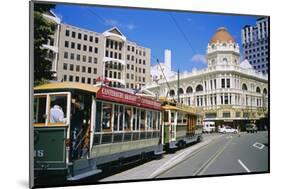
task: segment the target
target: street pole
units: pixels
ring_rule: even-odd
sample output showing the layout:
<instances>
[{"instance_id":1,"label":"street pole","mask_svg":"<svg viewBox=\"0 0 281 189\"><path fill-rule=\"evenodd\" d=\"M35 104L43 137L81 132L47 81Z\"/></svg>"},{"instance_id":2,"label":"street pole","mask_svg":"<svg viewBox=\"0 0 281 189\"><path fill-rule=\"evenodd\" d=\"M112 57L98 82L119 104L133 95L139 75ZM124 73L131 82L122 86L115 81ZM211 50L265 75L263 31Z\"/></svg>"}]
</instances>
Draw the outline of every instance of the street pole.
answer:
<instances>
[{"instance_id":1,"label":"street pole","mask_svg":"<svg viewBox=\"0 0 281 189\"><path fill-rule=\"evenodd\" d=\"M179 89L179 84L180 86L179 80L179 76L180 78L179 73L179 68L178 71L178 76L177 89L178 99L177 100L179 104L180 102Z\"/></svg>"}]
</instances>

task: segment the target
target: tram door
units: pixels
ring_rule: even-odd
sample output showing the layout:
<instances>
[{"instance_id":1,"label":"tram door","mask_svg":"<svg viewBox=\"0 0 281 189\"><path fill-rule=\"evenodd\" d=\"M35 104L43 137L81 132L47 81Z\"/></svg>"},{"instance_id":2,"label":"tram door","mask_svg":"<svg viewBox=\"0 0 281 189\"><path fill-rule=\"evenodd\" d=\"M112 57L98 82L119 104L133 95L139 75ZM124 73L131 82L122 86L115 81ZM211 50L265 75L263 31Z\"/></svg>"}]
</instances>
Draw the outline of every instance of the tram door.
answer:
<instances>
[{"instance_id":1,"label":"tram door","mask_svg":"<svg viewBox=\"0 0 281 189\"><path fill-rule=\"evenodd\" d=\"M88 157L90 148L90 141L91 109L91 97L90 95L82 94L84 95L74 93L73 95L72 93L71 104L71 112L70 129L71 149L71 153L70 155L72 160L75 160Z\"/></svg>"},{"instance_id":2,"label":"tram door","mask_svg":"<svg viewBox=\"0 0 281 189\"><path fill-rule=\"evenodd\" d=\"M175 141L176 139L176 131L177 117L177 113L173 111L171 111L171 122L170 135L170 139L171 141Z\"/></svg>"}]
</instances>

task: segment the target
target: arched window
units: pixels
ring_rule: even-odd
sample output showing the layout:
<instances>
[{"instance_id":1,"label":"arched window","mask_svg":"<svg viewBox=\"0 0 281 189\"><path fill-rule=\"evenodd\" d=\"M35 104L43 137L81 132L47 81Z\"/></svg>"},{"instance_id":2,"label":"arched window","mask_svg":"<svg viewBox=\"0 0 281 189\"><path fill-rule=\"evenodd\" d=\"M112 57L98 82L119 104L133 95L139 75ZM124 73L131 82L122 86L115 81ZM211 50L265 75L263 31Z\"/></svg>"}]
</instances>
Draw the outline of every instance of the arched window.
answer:
<instances>
[{"instance_id":1,"label":"arched window","mask_svg":"<svg viewBox=\"0 0 281 189\"><path fill-rule=\"evenodd\" d=\"M192 87L190 85L188 88L187 86L186 93L192 93L193 91Z\"/></svg>"},{"instance_id":2,"label":"arched window","mask_svg":"<svg viewBox=\"0 0 281 189\"><path fill-rule=\"evenodd\" d=\"M181 88L180 87L178 91L179 95L180 95L184 93L183 89Z\"/></svg>"},{"instance_id":3,"label":"arched window","mask_svg":"<svg viewBox=\"0 0 281 189\"><path fill-rule=\"evenodd\" d=\"M212 49L215 49L215 44L212 44Z\"/></svg>"},{"instance_id":4,"label":"arched window","mask_svg":"<svg viewBox=\"0 0 281 189\"><path fill-rule=\"evenodd\" d=\"M197 85L196 90L196 92L203 91L203 86L201 85Z\"/></svg>"},{"instance_id":5,"label":"arched window","mask_svg":"<svg viewBox=\"0 0 281 189\"><path fill-rule=\"evenodd\" d=\"M173 89L171 90L170 90L169 94L170 96L174 96L175 95L175 91Z\"/></svg>"},{"instance_id":6,"label":"arched window","mask_svg":"<svg viewBox=\"0 0 281 189\"><path fill-rule=\"evenodd\" d=\"M242 86L242 90L248 91L247 90L247 85L244 83Z\"/></svg>"},{"instance_id":7,"label":"arched window","mask_svg":"<svg viewBox=\"0 0 281 189\"><path fill-rule=\"evenodd\" d=\"M257 93L261 93L261 91L259 87L257 87L256 90Z\"/></svg>"},{"instance_id":8,"label":"arched window","mask_svg":"<svg viewBox=\"0 0 281 189\"><path fill-rule=\"evenodd\" d=\"M227 58L223 58L223 63L228 63Z\"/></svg>"},{"instance_id":9,"label":"arched window","mask_svg":"<svg viewBox=\"0 0 281 189\"><path fill-rule=\"evenodd\" d=\"M266 95L267 95L267 89L265 87L263 90L263 94Z\"/></svg>"}]
</instances>

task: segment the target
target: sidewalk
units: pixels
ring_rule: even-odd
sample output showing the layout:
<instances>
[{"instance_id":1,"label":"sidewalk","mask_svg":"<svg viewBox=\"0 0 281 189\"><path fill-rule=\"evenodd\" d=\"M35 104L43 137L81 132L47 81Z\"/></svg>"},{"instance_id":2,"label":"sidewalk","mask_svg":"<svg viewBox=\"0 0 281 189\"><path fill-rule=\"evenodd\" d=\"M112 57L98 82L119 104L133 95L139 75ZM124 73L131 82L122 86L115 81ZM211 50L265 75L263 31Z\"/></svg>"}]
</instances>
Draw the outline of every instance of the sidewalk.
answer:
<instances>
[{"instance_id":1,"label":"sidewalk","mask_svg":"<svg viewBox=\"0 0 281 189\"><path fill-rule=\"evenodd\" d=\"M144 164L128 170L112 176L100 180L101 182L106 181L112 181L129 180L150 179L152 179L156 177L168 169L174 166L185 159L189 156L191 156L193 152L205 146L215 139L216 139L220 137L224 135L214 134L215 135L206 134L208 135L203 135L204 138L202 142L193 145L184 149L180 150L173 154L165 154L161 159L157 160L153 160L149 162Z\"/></svg>"}]
</instances>

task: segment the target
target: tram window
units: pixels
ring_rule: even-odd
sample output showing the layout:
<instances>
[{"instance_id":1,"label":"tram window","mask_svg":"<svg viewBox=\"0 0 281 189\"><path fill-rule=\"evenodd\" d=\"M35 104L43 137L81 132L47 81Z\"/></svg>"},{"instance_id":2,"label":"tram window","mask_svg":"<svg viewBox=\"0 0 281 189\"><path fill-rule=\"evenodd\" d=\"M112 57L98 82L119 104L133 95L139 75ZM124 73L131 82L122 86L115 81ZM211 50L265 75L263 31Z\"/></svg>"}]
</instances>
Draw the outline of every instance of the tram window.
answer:
<instances>
[{"instance_id":1,"label":"tram window","mask_svg":"<svg viewBox=\"0 0 281 189\"><path fill-rule=\"evenodd\" d=\"M111 125L112 109L112 104L107 103L103 103L102 106L102 127L103 131L111 131Z\"/></svg>"},{"instance_id":2,"label":"tram window","mask_svg":"<svg viewBox=\"0 0 281 189\"><path fill-rule=\"evenodd\" d=\"M123 106L119 106L119 131L122 131L123 130L123 126L124 112L124 107Z\"/></svg>"},{"instance_id":3,"label":"tram window","mask_svg":"<svg viewBox=\"0 0 281 189\"><path fill-rule=\"evenodd\" d=\"M186 124L188 119L188 114L185 114L183 118L183 124Z\"/></svg>"},{"instance_id":4,"label":"tram window","mask_svg":"<svg viewBox=\"0 0 281 189\"><path fill-rule=\"evenodd\" d=\"M145 130L145 116L146 118L145 113L146 113L145 110L141 110L141 119L140 128L141 130Z\"/></svg>"},{"instance_id":5,"label":"tram window","mask_svg":"<svg viewBox=\"0 0 281 189\"><path fill-rule=\"evenodd\" d=\"M65 123L66 121L67 103L67 96L65 95L50 95L50 99L51 101L50 106L51 104L49 111L49 122L52 123Z\"/></svg>"},{"instance_id":6,"label":"tram window","mask_svg":"<svg viewBox=\"0 0 281 189\"><path fill-rule=\"evenodd\" d=\"M164 122L169 122L169 115L168 111L164 111Z\"/></svg>"},{"instance_id":7,"label":"tram window","mask_svg":"<svg viewBox=\"0 0 281 189\"><path fill-rule=\"evenodd\" d=\"M158 112L157 115L158 115L157 120L158 121L157 124L157 130L160 130L161 118L160 112Z\"/></svg>"},{"instance_id":8,"label":"tram window","mask_svg":"<svg viewBox=\"0 0 281 189\"><path fill-rule=\"evenodd\" d=\"M35 96L34 101L34 123L45 123L46 115L46 96Z\"/></svg>"},{"instance_id":9,"label":"tram window","mask_svg":"<svg viewBox=\"0 0 281 189\"><path fill-rule=\"evenodd\" d=\"M150 130L151 130L152 126L152 112L151 111L147 111L147 129Z\"/></svg>"},{"instance_id":10,"label":"tram window","mask_svg":"<svg viewBox=\"0 0 281 189\"><path fill-rule=\"evenodd\" d=\"M133 108L133 130L138 130L137 126L138 122L137 119L138 121L137 116L138 118L137 113L137 109L135 108Z\"/></svg>"},{"instance_id":11,"label":"tram window","mask_svg":"<svg viewBox=\"0 0 281 189\"><path fill-rule=\"evenodd\" d=\"M156 113L158 112L153 111L152 114L152 124L153 122L152 126L155 131L157 126L156 119L157 114Z\"/></svg>"},{"instance_id":12,"label":"tram window","mask_svg":"<svg viewBox=\"0 0 281 189\"><path fill-rule=\"evenodd\" d=\"M177 120L177 124L182 124L182 114L180 113L178 113Z\"/></svg>"},{"instance_id":13,"label":"tram window","mask_svg":"<svg viewBox=\"0 0 281 189\"><path fill-rule=\"evenodd\" d=\"M97 100L96 107L96 119L95 132L101 132L101 114L102 106L102 102L98 101Z\"/></svg>"},{"instance_id":14,"label":"tram window","mask_svg":"<svg viewBox=\"0 0 281 189\"><path fill-rule=\"evenodd\" d=\"M126 130L130 130L131 128L131 122L132 112L132 108L131 107L125 106L125 120L124 129Z\"/></svg>"},{"instance_id":15,"label":"tram window","mask_svg":"<svg viewBox=\"0 0 281 189\"><path fill-rule=\"evenodd\" d=\"M119 116L118 111L119 113L118 109L119 111L119 106L118 105L114 105L114 113L113 114L114 118L113 121L114 119L113 126L114 131L117 131L118 129L118 114Z\"/></svg>"},{"instance_id":16,"label":"tram window","mask_svg":"<svg viewBox=\"0 0 281 189\"><path fill-rule=\"evenodd\" d=\"M174 123L175 113L173 112L171 112L171 123Z\"/></svg>"}]
</instances>

